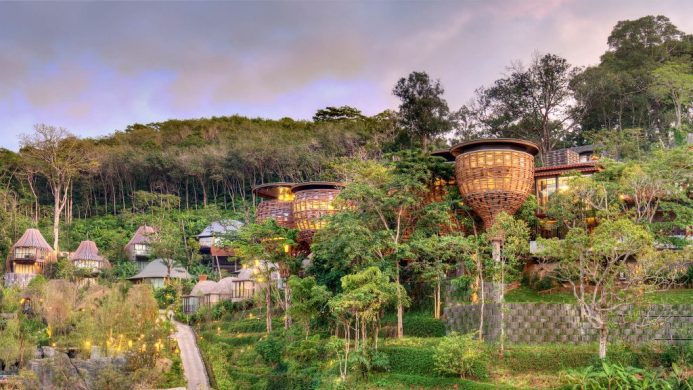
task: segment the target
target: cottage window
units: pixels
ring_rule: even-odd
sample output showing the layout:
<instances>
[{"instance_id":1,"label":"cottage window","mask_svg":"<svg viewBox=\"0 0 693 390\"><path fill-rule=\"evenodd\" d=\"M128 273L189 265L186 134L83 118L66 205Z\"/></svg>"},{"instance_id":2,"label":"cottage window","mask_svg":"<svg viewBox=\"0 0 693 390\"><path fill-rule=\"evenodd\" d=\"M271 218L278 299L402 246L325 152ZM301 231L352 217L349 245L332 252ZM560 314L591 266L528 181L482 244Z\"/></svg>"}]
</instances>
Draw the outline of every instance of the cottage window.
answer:
<instances>
[{"instance_id":1,"label":"cottage window","mask_svg":"<svg viewBox=\"0 0 693 390\"><path fill-rule=\"evenodd\" d=\"M35 248L23 247L18 247L16 248L15 249L15 259L20 259L24 260L25 259L27 260L36 258L36 250Z\"/></svg>"},{"instance_id":2,"label":"cottage window","mask_svg":"<svg viewBox=\"0 0 693 390\"><path fill-rule=\"evenodd\" d=\"M537 199L539 206L546 206L551 195L556 191L557 187L557 182L556 177L549 177L547 178L543 178L537 179L536 185L537 191Z\"/></svg>"}]
</instances>

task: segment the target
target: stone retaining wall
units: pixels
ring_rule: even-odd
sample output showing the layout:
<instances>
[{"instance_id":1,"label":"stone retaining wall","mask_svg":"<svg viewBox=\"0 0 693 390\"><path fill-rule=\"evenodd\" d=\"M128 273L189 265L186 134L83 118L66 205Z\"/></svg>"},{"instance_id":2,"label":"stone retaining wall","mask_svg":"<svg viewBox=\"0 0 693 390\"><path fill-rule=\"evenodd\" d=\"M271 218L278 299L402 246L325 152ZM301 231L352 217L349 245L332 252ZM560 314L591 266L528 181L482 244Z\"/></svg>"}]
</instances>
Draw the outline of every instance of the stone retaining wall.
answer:
<instances>
[{"instance_id":1,"label":"stone retaining wall","mask_svg":"<svg viewBox=\"0 0 693 390\"><path fill-rule=\"evenodd\" d=\"M597 333L586 320L582 319L577 305L570 304L526 303L507 303L505 307L506 341L513 343L548 343L557 342L580 343L598 341ZM636 343L656 341L669 343L690 342L693 338L693 304L680 304L676 305L653 305L637 315L633 315L632 308L626 308L618 315L617 324L610 332L610 339ZM444 316L447 330L465 333L478 331L480 316L480 305L456 304L444 307ZM486 303L484 313L484 336L486 340L493 341L497 340L500 334L500 305Z\"/></svg>"}]
</instances>

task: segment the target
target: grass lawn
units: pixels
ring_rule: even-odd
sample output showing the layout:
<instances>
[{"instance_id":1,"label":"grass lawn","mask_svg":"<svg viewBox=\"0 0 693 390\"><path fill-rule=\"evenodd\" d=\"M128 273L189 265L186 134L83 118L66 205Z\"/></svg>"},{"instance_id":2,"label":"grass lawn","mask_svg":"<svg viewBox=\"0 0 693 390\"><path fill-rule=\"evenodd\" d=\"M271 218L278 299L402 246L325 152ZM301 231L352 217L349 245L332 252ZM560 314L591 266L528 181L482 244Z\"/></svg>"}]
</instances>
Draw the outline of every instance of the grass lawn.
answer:
<instances>
[{"instance_id":1,"label":"grass lawn","mask_svg":"<svg viewBox=\"0 0 693 390\"><path fill-rule=\"evenodd\" d=\"M505 294L505 298L506 302L515 303L564 303L571 304L576 302L574 295L569 292L562 292L547 294L541 294L525 286L521 286Z\"/></svg>"},{"instance_id":2,"label":"grass lawn","mask_svg":"<svg viewBox=\"0 0 693 390\"><path fill-rule=\"evenodd\" d=\"M671 289L673 290L655 292L647 295L646 300L651 303L668 304L693 304L693 289Z\"/></svg>"},{"instance_id":3,"label":"grass lawn","mask_svg":"<svg viewBox=\"0 0 693 390\"><path fill-rule=\"evenodd\" d=\"M505 298L506 302L515 303L564 303L571 304L576 303L574 295L570 292L560 292L548 294L541 294L525 286L521 286L505 294ZM689 304L693 303L693 289L675 289L671 290L654 292L646 296L646 302L660 304Z\"/></svg>"}]
</instances>

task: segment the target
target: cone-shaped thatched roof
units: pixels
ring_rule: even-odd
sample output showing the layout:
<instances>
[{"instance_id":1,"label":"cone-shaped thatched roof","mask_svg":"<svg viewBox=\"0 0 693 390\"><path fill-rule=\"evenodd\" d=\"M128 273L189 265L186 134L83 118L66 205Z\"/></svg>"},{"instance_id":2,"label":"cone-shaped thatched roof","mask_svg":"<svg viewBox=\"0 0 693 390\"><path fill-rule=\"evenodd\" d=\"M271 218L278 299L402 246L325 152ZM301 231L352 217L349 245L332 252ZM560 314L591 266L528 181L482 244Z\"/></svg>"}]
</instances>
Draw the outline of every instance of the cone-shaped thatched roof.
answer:
<instances>
[{"instance_id":1,"label":"cone-shaped thatched roof","mask_svg":"<svg viewBox=\"0 0 693 390\"><path fill-rule=\"evenodd\" d=\"M145 225L141 225L137 230L131 240L126 244L125 248L127 249L132 246L136 244L146 244L150 242L152 236L159 232L155 227Z\"/></svg>"},{"instance_id":2,"label":"cone-shaped thatched roof","mask_svg":"<svg viewBox=\"0 0 693 390\"><path fill-rule=\"evenodd\" d=\"M108 261L104 257L99 254L99 250L94 241L86 240L81 242L78 248L74 252L70 254L70 260L73 261L86 260L103 262L108 263Z\"/></svg>"},{"instance_id":3,"label":"cone-shaped thatched roof","mask_svg":"<svg viewBox=\"0 0 693 390\"><path fill-rule=\"evenodd\" d=\"M39 260L44 261L55 261L55 255L52 248L41 234L39 230L32 228L26 230L24 234L20 238L11 248L7 257L6 266L6 271L8 272L12 269L11 265L14 254L14 248L35 248L45 253L45 255Z\"/></svg>"},{"instance_id":4,"label":"cone-shaped thatched roof","mask_svg":"<svg viewBox=\"0 0 693 390\"><path fill-rule=\"evenodd\" d=\"M20 239L13 245L13 248L20 247L25 247L42 249L48 251L53 251L53 249L48 243L42 235L39 230L32 228L27 229Z\"/></svg>"}]
</instances>

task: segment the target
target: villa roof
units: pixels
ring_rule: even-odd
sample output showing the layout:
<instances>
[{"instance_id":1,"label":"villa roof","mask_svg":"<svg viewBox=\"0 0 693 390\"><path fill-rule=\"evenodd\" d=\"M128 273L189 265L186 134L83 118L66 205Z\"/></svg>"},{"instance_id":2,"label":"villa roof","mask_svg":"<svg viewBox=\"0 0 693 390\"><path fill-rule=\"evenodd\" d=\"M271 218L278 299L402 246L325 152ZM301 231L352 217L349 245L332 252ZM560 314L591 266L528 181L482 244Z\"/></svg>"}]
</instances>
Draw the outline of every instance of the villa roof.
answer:
<instances>
[{"instance_id":1,"label":"villa roof","mask_svg":"<svg viewBox=\"0 0 693 390\"><path fill-rule=\"evenodd\" d=\"M43 249L47 251L53 251L53 249L48 243L42 235L39 230L32 228L26 230L19 240L13 245L13 248L20 247L27 247L34 248Z\"/></svg>"},{"instance_id":2,"label":"villa roof","mask_svg":"<svg viewBox=\"0 0 693 390\"><path fill-rule=\"evenodd\" d=\"M579 154L591 152L594 152L594 145L590 145L585 145L568 148L571 150Z\"/></svg>"},{"instance_id":3,"label":"villa roof","mask_svg":"<svg viewBox=\"0 0 693 390\"><path fill-rule=\"evenodd\" d=\"M190 296L203 296L207 294L218 293L218 283L214 281L208 280L204 280L198 282L191 290Z\"/></svg>"},{"instance_id":4,"label":"villa roof","mask_svg":"<svg viewBox=\"0 0 693 390\"><path fill-rule=\"evenodd\" d=\"M243 222L236 220L231 220L230 219L226 220L214 221L201 232L201 233L197 235L198 238L218 236L222 236L232 232L238 231L244 224Z\"/></svg>"},{"instance_id":5,"label":"villa roof","mask_svg":"<svg viewBox=\"0 0 693 390\"><path fill-rule=\"evenodd\" d=\"M137 275L129 278L129 280L134 280L164 278L168 277L168 272L166 264L163 259L155 259L147 264ZM188 279L192 278L185 268L178 266L174 266L171 270L170 278L179 279Z\"/></svg>"},{"instance_id":6,"label":"villa roof","mask_svg":"<svg viewBox=\"0 0 693 390\"><path fill-rule=\"evenodd\" d=\"M126 245L125 248L129 247L136 244L145 244L151 242L151 236L156 234L159 231L154 227L146 225L141 225L143 226L139 226L137 230L131 239Z\"/></svg>"},{"instance_id":7,"label":"villa roof","mask_svg":"<svg viewBox=\"0 0 693 390\"><path fill-rule=\"evenodd\" d=\"M571 171L577 171L582 173L586 173L595 172L599 171L599 167L596 161L586 162L560 165L540 167L535 168L535 172L534 176L537 177L552 176Z\"/></svg>"},{"instance_id":8,"label":"villa roof","mask_svg":"<svg viewBox=\"0 0 693 390\"><path fill-rule=\"evenodd\" d=\"M99 254L98 248L95 242L90 240L86 240L81 242L77 249L74 252L70 254L69 258L71 261L80 260L107 261L104 257Z\"/></svg>"},{"instance_id":9,"label":"villa roof","mask_svg":"<svg viewBox=\"0 0 693 390\"><path fill-rule=\"evenodd\" d=\"M252 188L252 192L258 196L269 199L276 199L279 195L281 187L290 188L296 183L286 182L274 182L272 183L268 183L257 185Z\"/></svg>"}]
</instances>

